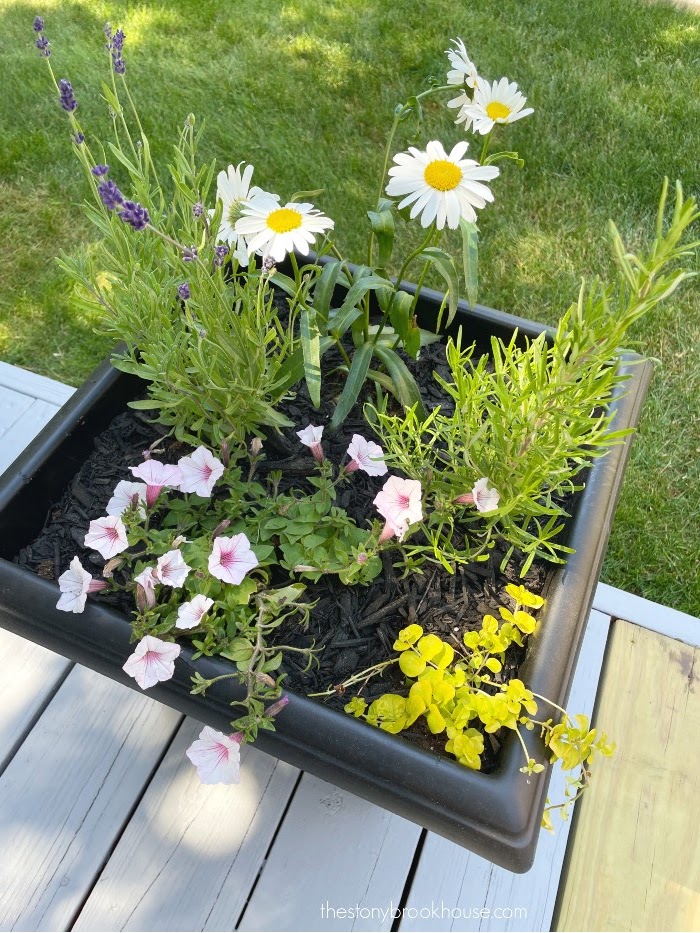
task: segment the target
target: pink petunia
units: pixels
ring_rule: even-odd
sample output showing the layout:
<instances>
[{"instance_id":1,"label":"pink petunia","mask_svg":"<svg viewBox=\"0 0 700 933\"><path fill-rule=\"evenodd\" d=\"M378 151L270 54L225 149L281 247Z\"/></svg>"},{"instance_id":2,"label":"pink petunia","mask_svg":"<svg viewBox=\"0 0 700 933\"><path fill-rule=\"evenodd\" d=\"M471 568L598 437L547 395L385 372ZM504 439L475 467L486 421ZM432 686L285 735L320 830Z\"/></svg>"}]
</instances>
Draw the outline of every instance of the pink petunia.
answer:
<instances>
[{"instance_id":1,"label":"pink petunia","mask_svg":"<svg viewBox=\"0 0 700 933\"><path fill-rule=\"evenodd\" d=\"M173 488L179 487L182 478L179 466L166 464L154 459L148 459L137 466L130 468L132 474L146 483L146 505L150 510L164 487Z\"/></svg>"},{"instance_id":2,"label":"pink petunia","mask_svg":"<svg viewBox=\"0 0 700 933\"><path fill-rule=\"evenodd\" d=\"M126 529L120 516L107 516L90 522L89 530L84 539L84 545L98 551L106 559L111 558L125 550L128 546L128 541Z\"/></svg>"},{"instance_id":3,"label":"pink petunia","mask_svg":"<svg viewBox=\"0 0 700 933\"><path fill-rule=\"evenodd\" d=\"M146 502L147 488L145 483L127 481L123 480L118 483L114 490L113 494L108 503L106 509L107 514L121 516L132 504L134 496L138 496L139 515L142 519L145 518L145 510L141 504Z\"/></svg>"},{"instance_id":4,"label":"pink petunia","mask_svg":"<svg viewBox=\"0 0 700 933\"><path fill-rule=\"evenodd\" d=\"M199 626L203 617L208 611L214 603L214 600L199 593L191 600L182 604L178 609L176 628L181 629L190 629Z\"/></svg>"},{"instance_id":5,"label":"pink petunia","mask_svg":"<svg viewBox=\"0 0 700 933\"><path fill-rule=\"evenodd\" d=\"M165 554L158 558L156 568L152 570L153 577L160 583L176 588L181 587L184 583L191 569L192 569L184 560L181 553L177 548L169 551Z\"/></svg>"},{"instance_id":6,"label":"pink petunia","mask_svg":"<svg viewBox=\"0 0 700 933\"><path fill-rule=\"evenodd\" d=\"M352 459L345 467L345 472L352 472L359 469L371 476L381 476L387 473L388 469L384 460L384 454L382 448L374 442L366 440L362 435L354 434L346 454Z\"/></svg>"},{"instance_id":7,"label":"pink petunia","mask_svg":"<svg viewBox=\"0 0 700 933\"><path fill-rule=\"evenodd\" d=\"M324 459L323 449L321 443L322 435L324 430L323 426L317 427L309 424L305 429L296 432L302 444L310 448L313 455L318 462L322 462Z\"/></svg>"},{"instance_id":8,"label":"pink petunia","mask_svg":"<svg viewBox=\"0 0 700 933\"><path fill-rule=\"evenodd\" d=\"M165 642L153 636L147 636L143 637L136 647L135 651L127 660L123 666L123 670L130 676L134 678L140 687L145 690L153 686L157 683L172 678L174 671L174 663L181 650L181 645Z\"/></svg>"},{"instance_id":9,"label":"pink petunia","mask_svg":"<svg viewBox=\"0 0 700 933\"><path fill-rule=\"evenodd\" d=\"M178 463L182 478L179 487L180 491L187 493L194 493L201 497L206 498L210 497L215 484L224 472L224 466L205 446L200 446L189 456L181 458Z\"/></svg>"},{"instance_id":10,"label":"pink petunia","mask_svg":"<svg viewBox=\"0 0 700 933\"><path fill-rule=\"evenodd\" d=\"M240 782L240 747L244 737L239 733L228 736L209 727L205 726L200 733L199 738L188 747L186 755L195 766L200 780L204 784L236 784Z\"/></svg>"},{"instance_id":11,"label":"pink petunia","mask_svg":"<svg viewBox=\"0 0 700 933\"><path fill-rule=\"evenodd\" d=\"M395 535L402 540L411 524L421 521L423 517L421 502L421 485L419 481L390 476L373 501L379 512L385 519L385 527L380 538L380 543Z\"/></svg>"},{"instance_id":12,"label":"pink petunia","mask_svg":"<svg viewBox=\"0 0 700 933\"><path fill-rule=\"evenodd\" d=\"M220 536L215 539L208 563L209 573L227 583L240 584L248 572L258 565L257 557L251 548L250 543L246 535L242 533L231 537Z\"/></svg>"},{"instance_id":13,"label":"pink petunia","mask_svg":"<svg viewBox=\"0 0 700 933\"><path fill-rule=\"evenodd\" d=\"M101 591L108 586L107 582L94 580L91 574L83 568L79 559L76 555L70 563L69 568L59 576L58 583L62 595L59 599L56 608L62 611L78 613L84 611L87 595L89 593Z\"/></svg>"},{"instance_id":14,"label":"pink petunia","mask_svg":"<svg viewBox=\"0 0 700 933\"><path fill-rule=\"evenodd\" d=\"M455 503L474 505L479 512L486 513L497 510L500 499L500 493L494 488L489 486L489 478L483 477L477 481L472 489L471 493L466 493L455 498Z\"/></svg>"}]
</instances>

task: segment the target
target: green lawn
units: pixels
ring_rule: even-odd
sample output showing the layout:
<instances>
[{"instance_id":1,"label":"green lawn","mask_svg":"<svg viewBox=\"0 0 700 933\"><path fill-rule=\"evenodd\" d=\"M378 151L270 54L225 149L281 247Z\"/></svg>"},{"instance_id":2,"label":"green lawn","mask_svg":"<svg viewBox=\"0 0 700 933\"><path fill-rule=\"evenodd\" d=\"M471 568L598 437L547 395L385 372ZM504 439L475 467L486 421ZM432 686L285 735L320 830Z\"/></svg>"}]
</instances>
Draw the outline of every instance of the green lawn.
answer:
<instances>
[{"instance_id":1,"label":"green lawn","mask_svg":"<svg viewBox=\"0 0 700 933\"><path fill-rule=\"evenodd\" d=\"M364 241L364 213L375 194L383 141L396 103L445 73L449 39L461 35L484 76L516 79L537 112L504 132L506 144L527 158L525 170L509 169L494 187L497 203L481 214L481 302L552 323L578 293L579 277L611 270L604 235L606 218L613 217L631 246L639 245L649 233L663 175L682 179L687 193L699 195L700 17L639 0L487 0L470 4L444 0L378 2L369 0L268 0L267 4L199 0L159 3L43 2L41 8L0 0L0 49L5 87L0 103L0 231L4 245L0 276L0 358L77 385L109 347L92 329L95 323L71 307L70 287L51 261L60 249L69 250L92 235L79 210L84 191L78 164L71 156L67 124L51 92L45 67L33 46L32 20L36 12L44 15L57 75L72 80L84 126L104 138L109 124L98 88L106 75L101 28L107 19L127 32L125 52L131 88L156 152L165 155L188 111L207 121L204 154L225 165L245 159L256 164L256 182L285 196L298 189L325 188L317 203L336 221L336 239L350 255L358 255ZM658 364L617 517L603 578L608 582L694 614L700 614L700 415L697 400L700 395L700 290L692 283L634 334ZM452 144L462 135L439 103L430 105L425 129L409 138L416 144L435 137Z\"/></svg>"}]
</instances>

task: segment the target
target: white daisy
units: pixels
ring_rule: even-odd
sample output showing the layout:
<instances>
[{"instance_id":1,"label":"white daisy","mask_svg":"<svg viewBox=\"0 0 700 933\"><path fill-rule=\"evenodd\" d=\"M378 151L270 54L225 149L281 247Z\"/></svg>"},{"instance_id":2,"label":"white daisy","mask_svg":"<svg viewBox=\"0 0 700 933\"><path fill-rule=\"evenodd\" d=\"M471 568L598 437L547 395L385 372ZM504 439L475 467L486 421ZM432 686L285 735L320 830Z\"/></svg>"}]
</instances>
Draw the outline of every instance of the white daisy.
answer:
<instances>
[{"instance_id":1,"label":"white daisy","mask_svg":"<svg viewBox=\"0 0 700 933\"><path fill-rule=\"evenodd\" d=\"M476 88L478 81L478 75L476 67L471 61L468 56L463 40L459 39L452 40L457 48L453 49L444 50L453 69L447 73L447 84L458 85L466 84L469 88Z\"/></svg>"},{"instance_id":2,"label":"white daisy","mask_svg":"<svg viewBox=\"0 0 700 933\"><path fill-rule=\"evenodd\" d=\"M246 238L249 255L257 251L277 262L281 262L287 254L295 250L304 256L308 254L310 245L315 241L315 235L333 228L334 222L314 208L312 204L291 202L282 207L268 195L254 198L242 208L242 215L235 225L235 233Z\"/></svg>"},{"instance_id":3,"label":"white daisy","mask_svg":"<svg viewBox=\"0 0 700 933\"><path fill-rule=\"evenodd\" d=\"M225 241L232 247L233 255L243 267L248 265L248 253L245 238L235 233L234 228L242 213L242 209L250 199L262 195L278 202L280 196L263 191L260 187L250 185L254 169L243 161L236 167L230 164L226 172L222 171L217 175L217 200L221 200L223 205L223 213L217 237L218 241ZM213 215L214 211L209 211L209 216Z\"/></svg>"},{"instance_id":4,"label":"white daisy","mask_svg":"<svg viewBox=\"0 0 700 933\"><path fill-rule=\"evenodd\" d=\"M482 208L494 199L491 191L483 182L498 177L499 169L495 166L480 166L475 160L463 158L468 146L466 141L458 142L448 156L440 142L430 141L424 153L411 146L408 152L399 153L393 158L396 165L389 169L390 180L385 191L390 197L405 196L398 206L399 210L412 203L411 219L421 213L421 225L426 228L435 221L439 230L443 229L446 223L449 228L456 229L462 217L471 222L476 220L475 208Z\"/></svg>"},{"instance_id":5,"label":"white daisy","mask_svg":"<svg viewBox=\"0 0 700 933\"><path fill-rule=\"evenodd\" d=\"M510 82L505 77L491 84L481 80L475 88L473 101L465 93L447 103L449 107L460 107L455 123L464 123L467 130L473 125L474 131L484 135L488 134L496 124L512 123L534 112L533 108L525 108L526 99L515 82Z\"/></svg>"}]
</instances>

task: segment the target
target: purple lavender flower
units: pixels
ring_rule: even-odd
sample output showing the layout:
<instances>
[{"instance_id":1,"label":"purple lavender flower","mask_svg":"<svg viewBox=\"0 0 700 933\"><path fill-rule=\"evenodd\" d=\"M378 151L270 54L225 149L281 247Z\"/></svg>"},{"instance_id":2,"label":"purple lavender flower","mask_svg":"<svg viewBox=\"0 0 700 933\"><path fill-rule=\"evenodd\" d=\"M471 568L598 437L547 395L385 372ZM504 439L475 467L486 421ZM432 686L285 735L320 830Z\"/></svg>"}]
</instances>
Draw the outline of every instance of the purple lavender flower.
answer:
<instances>
[{"instance_id":1,"label":"purple lavender flower","mask_svg":"<svg viewBox=\"0 0 700 933\"><path fill-rule=\"evenodd\" d=\"M79 146L83 144L85 139L84 133L78 132L71 135L74 143Z\"/></svg>"},{"instance_id":2,"label":"purple lavender flower","mask_svg":"<svg viewBox=\"0 0 700 933\"><path fill-rule=\"evenodd\" d=\"M38 33L43 32L44 28L44 19L40 16L35 16L33 25L34 31Z\"/></svg>"},{"instance_id":3,"label":"purple lavender flower","mask_svg":"<svg viewBox=\"0 0 700 933\"><path fill-rule=\"evenodd\" d=\"M43 34L37 38L35 43L37 48L45 57L49 57L51 55L49 46L50 44L47 38Z\"/></svg>"},{"instance_id":4,"label":"purple lavender flower","mask_svg":"<svg viewBox=\"0 0 700 933\"><path fill-rule=\"evenodd\" d=\"M59 84L60 99L61 107L68 112L76 111L78 104L74 96L72 85L67 79L60 79Z\"/></svg>"},{"instance_id":5,"label":"purple lavender flower","mask_svg":"<svg viewBox=\"0 0 700 933\"><path fill-rule=\"evenodd\" d=\"M183 300L187 300L191 297L191 293L189 285L187 282L183 282L178 288L178 293L179 297Z\"/></svg>"},{"instance_id":6,"label":"purple lavender flower","mask_svg":"<svg viewBox=\"0 0 700 933\"><path fill-rule=\"evenodd\" d=\"M101 177L107 175L109 171L109 165L97 164L91 170L92 174L97 177Z\"/></svg>"},{"instance_id":7,"label":"purple lavender flower","mask_svg":"<svg viewBox=\"0 0 700 933\"><path fill-rule=\"evenodd\" d=\"M183 251L182 257L183 261L187 262L191 262L197 259L198 257L197 249L193 246L189 247L185 247Z\"/></svg>"},{"instance_id":8,"label":"purple lavender flower","mask_svg":"<svg viewBox=\"0 0 700 933\"><path fill-rule=\"evenodd\" d=\"M109 180L101 183L98 187L98 193L105 207L109 210L113 210L124 202L123 195L113 181Z\"/></svg>"},{"instance_id":9,"label":"purple lavender flower","mask_svg":"<svg viewBox=\"0 0 700 933\"><path fill-rule=\"evenodd\" d=\"M198 202L193 205L192 209L193 217L197 218L201 217L203 213L203 206L201 202Z\"/></svg>"},{"instance_id":10,"label":"purple lavender flower","mask_svg":"<svg viewBox=\"0 0 700 933\"><path fill-rule=\"evenodd\" d=\"M112 47L119 57L122 51L125 39L125 34L122 29L118 29L114 34L112 40Z\"/></svg>"},{"instance_id":11,"label":"purple lavender flower","mask_svg":"<svg viewBox=\"0 0 700 933\"><path fill-rule=\"evenodd\" d=\"M214 262L216 266L222 266L224 262L230 251L229 246L225 245L222 245L215 247L215 255Z\"/></svg>"},{"instance_id":12,"label":"purple lavender flower","mask_svg":"<svg viewBox=\"0 0 700 933\"><path fill-rule=\"evenodd\" d=\"M270 256L266 256L263 260L261 267L261 272L264 274L271 274L275 267L275 261Z\"/></svg>"},{"instance_id":13,"label":"purple lavender flower","mask_svg":"<svg viewBox=\"0 0 700 933\"><path fill-rule=\"evenodd\" d=\"M113 56L113 62L114 72L118 74L124 74L126 70L126 66L124 61L121 57Z\"/></svg>"},{"instance_id":14,"label":"purple lavender flower","mask_svg":"<svg viewBox=\"0 0 700 933\"><path fill-rule=\"evenodd\" d=\"M110 23L106 22L103 30L106 37L108 41L108 48L111 48L112 42L112 32Z\"/></svg>"},{"instance_id":15,"label":"purple lavender flower","mask_svg":"<svg viewBox=\"0 0 700 933\"><path fill-rule=\"evenodd\" d=\"M125 200L122 204L122 209L118 212L121 219L133 227L137 231L143 230L150 222L150 217L147 209L140 204L136 202Z\"/></svg>"}]
</instances>

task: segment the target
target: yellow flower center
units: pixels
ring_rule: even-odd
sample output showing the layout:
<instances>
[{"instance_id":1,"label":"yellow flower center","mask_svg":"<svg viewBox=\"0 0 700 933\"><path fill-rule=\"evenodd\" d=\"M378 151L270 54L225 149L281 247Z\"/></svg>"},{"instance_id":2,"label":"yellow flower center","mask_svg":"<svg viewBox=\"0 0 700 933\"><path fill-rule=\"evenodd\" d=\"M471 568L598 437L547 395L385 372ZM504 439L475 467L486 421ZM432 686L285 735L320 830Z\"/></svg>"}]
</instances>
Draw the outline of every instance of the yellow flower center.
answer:
<instances>
[{"instance_id":1,"label":"yellow flower center","mask_svg":"<svg viewBox=\"0 0 700 933\"><path fill-rule=\"evenodd\" d=\"M500 119L504 120L508 118L512 111L508 106L498 101L491 101L485 108L488 117L492 120L496 121Z\"/></svg>"},{"instance_id":2,"label":"yellow flower center","mask_svg":"<svg viewBox=\"0 0 700 933\"><path fill-rule=\"evenodd\" d=\"M270 229L279 234L285 233L298 228L302 226L302 215L299 211L288 208L280 208L270 213L267 218L267 224Z\"/></svg>"},{"instance_id":3,"label":"yellow flower center","mask_svg":"<svg viewBox=\"0 0 700 933\"><path fill-rule=\"evenodd\" d=\"M426 183L431 187L440 191L446 191L455 189L462 180L462 171L457 165L448 160L434 160L428 164L424 171L424 178Z\"/></svg>"}]
</instances>

